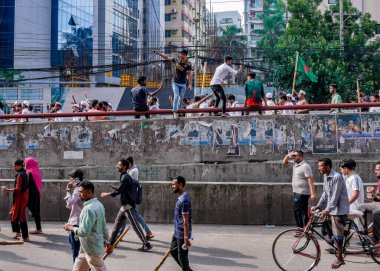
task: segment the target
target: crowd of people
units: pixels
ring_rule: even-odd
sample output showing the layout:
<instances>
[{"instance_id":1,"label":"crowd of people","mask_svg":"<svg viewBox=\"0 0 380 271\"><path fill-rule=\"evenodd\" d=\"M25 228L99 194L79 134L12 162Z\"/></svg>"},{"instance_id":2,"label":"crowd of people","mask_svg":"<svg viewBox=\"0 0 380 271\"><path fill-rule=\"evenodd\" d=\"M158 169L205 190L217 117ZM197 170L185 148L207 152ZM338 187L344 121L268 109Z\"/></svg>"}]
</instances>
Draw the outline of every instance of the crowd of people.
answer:
<instances>
[{"instance_id":1,"label":"crowd of people","mask_svg":"<svg viewBox=\"0 0 380 271\"><path fill-rule=\"evenodd\" d=\"M128 221L143 244L138 250L146 253L154 248L149 241L155 237L138 208L142 201L142 188L139 182L139 168L134 164L133 157L121 158L116 167L120 175L120 184L112 187L113 191L109 192L101 192L101 199L110 196L119 198L120 206L111 234L108 230L105 215L105 208L95 195L95 186L91 181L86 181L84 171L79 168L74 170L68 174L69 180L66 187L66 194L64 198L66 206L71 211L67 222L63 227L67 232L72 254L73 266L72 270L77 271L86 270L102 271L107 269L104 263L104 255L110 255L117 244L117 240L125 229ZM12 206L10 211L13 239L21 239L25 242L29 242L29 234L42 234L40 207L40 202L42 186L42 178L38 163L35 158L29 157L24 160L19 159L14 162L13 167L16 174L13 188L4 186L0 189L4 192L13 194ZM181 176L172 179L172 192L178 195L174 213L174 231L170 249L170 253L183 271L190 271L188 256L188 249L191 245L192 233L192 214L191 199L185 190L186 180ZM36 230L28 231L26 212L28 207L36 223Z\"/></svg>"},{"instance_id":2,"label":"crowd of people","mask_svg":"<svg viewBox=\"0 0 380 271\"><path fill-rule=\"evenodd\" d=\"M184 97L186 90L193 90L193 81L194 69L192 64L188 59L188 49L182 49L178 54L178 59L167 55L158 51L153 52L174 65L174 74L172 80L172 84L173 96L168 96L172 109L174 118L189 116L206 116L211 115L224 117L229 116L248 115L250 111L254 111L254 114L263 114L268 115L279 114L283 115L306 114L310 112L310 109L301 109L261 110L266 106L275 106L308 105L307 94L303 89L298 92L294 90L290 93L281 93L276 97L271 93L265 93L263 83L256 78L256 74L252 72L248 74L242 91L245 95L244 103L239 104L236 98L233 94L225 94L223 86L224 80L227 76L241 74L243 69L242 64L237 71L232 68L233 57L229 56L225 56L224 63L217 67L210 83L212 95L197 95L192 99ZM137 81L138 85L130 90L134 110L143 114L146 118L150 118L149 110L155 110L160 109L159 101L157 95L163 88L163 83L156 91L150 92L147 87L147 76L140 76ZM90 100L85 96L85 100L78 103L73 99L72 112L109 112L113 111L111 104L106 101ZM33 113L33 107L27 100L20 103L16 102L12 108L12 114L29 114ZM185 114L177 112L179 109L210 108L218 108L221 102L221 113L203 114L205 113L191 113ZM342 103L342 99L338 92L337 84L331 84L329 90L331 97L331 104L337 104ZM359 101L361 103L370 103L379 102L379 94L366 95L361 90ZM97 115L88 117L78 116L74 116L72 121L95 120L109 120L115 118L112 116L105 116ZM49 113L62 113L62 104L58 101L49 106ZM361 112L380 112L380 107L363 107ZM228 113L226 109L233 107L248 107L249 111L232 111ZM8 119L7 122L24 122L29 120L26 118L16 118L12 119ZM341 108L332 108L329 113L336 113L341 112ZM62 117L49 118L50 121L63 121ZM0 101L0 116L3 112L3 105ZM134 117L140 118L139 114Z\"/></svg>"},{"instance_id":3,"label":"crowd of people","mask_svg":"<svg viewBox=\"0 0 380 271\"><path fill-rule=\"evenodd\" d=\"M322 228L322 233L330 244L334 244L336 249L328 250L331 254L336 254L336 259L331 266L334 269L338 268L345 263L343 255L343 250L344 234L346 227L346 223L350 215L358 215L359 217L354 219L355 223L362 232L368 234L367 225L366 213L371 213L373 218L372 235L368 235L369 240L376 246L380 246L380 181L378 181L378 186L367 189L367 198L371 203L364 203L365 199L365 192L362 180L356 171L356 162L352 159L344 159L339 165L340 173L334 171L331 159L327 158L318 159L318 168L320 172L324 177L323 192L315 208L321 211L323 215L329 219ZM295 222L299 228L304 228L307 224L309 220L309 211L308 213L309 200L317 202L313 176L311 168L304 160L302 151L294 151L285 156L283 160L283 165L289 165L289 160L293 160L293 173L292 177L293 199L293 207ZM375 165L375 173L378 179L380 179L380 161ZM298 237L301 232L297 232L295 237Z\"/></svg>"}]
</instances>

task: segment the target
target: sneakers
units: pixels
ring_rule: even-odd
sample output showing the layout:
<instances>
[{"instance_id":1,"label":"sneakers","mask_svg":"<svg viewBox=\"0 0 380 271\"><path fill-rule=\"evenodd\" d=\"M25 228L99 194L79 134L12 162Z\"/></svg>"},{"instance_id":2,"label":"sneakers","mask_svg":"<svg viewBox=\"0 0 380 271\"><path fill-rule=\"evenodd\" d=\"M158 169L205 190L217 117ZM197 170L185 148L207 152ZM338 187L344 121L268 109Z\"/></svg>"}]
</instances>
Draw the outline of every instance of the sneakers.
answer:
<instances>
[{"instance_id":1,"label":"sneakers","mask_svg":"<svg viewBox=\"0 0 380 271\"><path fill-rule=\"evenodd\" d=\"M146 252L150 251L153 247L149 242L145 244L140 248L139 247L138 251L145 252Z\"/></svg>"}]
</instances>

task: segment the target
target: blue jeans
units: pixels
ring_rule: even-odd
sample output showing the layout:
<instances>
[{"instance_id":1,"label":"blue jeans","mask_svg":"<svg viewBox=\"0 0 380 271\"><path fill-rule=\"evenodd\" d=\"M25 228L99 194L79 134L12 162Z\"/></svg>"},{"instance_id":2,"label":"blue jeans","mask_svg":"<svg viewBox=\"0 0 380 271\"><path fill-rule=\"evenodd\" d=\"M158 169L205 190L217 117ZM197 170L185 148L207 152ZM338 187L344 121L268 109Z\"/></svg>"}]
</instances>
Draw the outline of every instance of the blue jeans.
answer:
<instances>
[{"instance_id":1,"label":"blue jeans","mask_svg":"<svg viewBox=\"0 0 380 271\"><path fill-rule=\"evenodd\" d=\"M181 103L186 91L186 84L180 84L173 82L172 81L172 86L174 95L173 100L173 111L176 112L181 108Z\"/></svg>"},{"instance_id":2,"label":"blue jeans","mask_svg":"<svg viewBox=\"0 0 380 271\"><path fill-rule=\"evenodd\" d=\"M141 214L137 206L137 204L135 208L135 213L137 217L138 221L141 225L146 233L152 232L148 226L145 221L144 217ZM124 221L126 222L122 226L118 234L119 237L124 231L127 223L127 220Z\"/></svg>"},{"instance_id":3,"label":"blue jeans","mask_svg":"<svg viewBox=\"0 0 380 271\"><path fill-rule=\"evenodd\" d=\"M75 240L74 235L75 234L71 232L68 237L70 245L71 245L73 260L74 263L75 261L75 260L79 254L80 247L80 243L79 239L77 240Z\"/></svg>"}]
</instances>

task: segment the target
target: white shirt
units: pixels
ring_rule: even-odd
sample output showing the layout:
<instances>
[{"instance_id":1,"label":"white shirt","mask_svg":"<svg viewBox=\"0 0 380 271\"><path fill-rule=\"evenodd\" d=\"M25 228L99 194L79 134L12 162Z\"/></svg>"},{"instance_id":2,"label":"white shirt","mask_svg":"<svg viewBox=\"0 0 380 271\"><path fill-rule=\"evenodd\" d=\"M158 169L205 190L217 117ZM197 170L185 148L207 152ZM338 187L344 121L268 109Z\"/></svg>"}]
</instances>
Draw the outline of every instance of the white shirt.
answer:
<instances>
[{"instance_id":1,"label":"white shirt","mask_svg":"<svg viewBox=\"0 0 380 271\"><path fill-rule=\"evenodd\" d=\"M369 110L369 112L378 112L376 113L380 112L380 107L370 107Z\"/></svg>"},{"instance_id":2,"label":"white shirt","mask_svg":"<svg viewBox=\"0 0 380 271\"><path fill-rule=\"evenodd\" d=\"M0 109L0 115L4 114L4 111ZM4 119L0 119L0 122L4 122L5 120Z\"/></svg>"},{"instance_id":3,"label":"white shirt","mask_svg":"<svg viewBox=\"0 0 380 271\"><path fill-rule=\"evenodd\" d=\"M132 178L132 179L139 180L139 171L137 167L136 166L132 166L132 168L128 169L127 172Z\"/></svg>"},{"instance_id":4,"label":"white shirt","mask_svg":"<svg viewBox=\"0 0 380 271\"><path fill-rule=\"evenodd\" d=\"M275 113L275 111L273 110L266 110L265 113L265 115L274 115ZM269 100L268 98L267 102L267 106L275 106L275 102L274 104L273 100Z\"/></svg>"},{"instance_id":5,"label":"white shirt","mask_svg":"<svg viewBox=\"0 0 380 271\"><path fill-rule=\"evenodd\" d=\"M55 117L54 120L56 122L62 122L63 120L63 118L61 117ZM55 113L63 113L62 110L59 110Z\"/></svg>"},{"instance_id":6,"label":"white shirt","mask_svg":"<svg viewBox=\"0 0 380 271\"><path fill-rule=\"evenodd\" d=\"M160 109L158 104L156 104L151 106L150 105L149 110L159 110ZM158 118L161 116L158 114L154 114L156 115L151 115L151 118Z\"/></svg>"},{"instance_id":7,"label":"white shirt","mask_svg":"<svg viewBox=\"0 0 380 271\"><path fill-rule=\"evenodd\" d=\"M357 174L354 174L350 176L345 180L347 189L348 197L350 198L354 192L355 191L359 191L359 196L357 200L350 204L350 210L358 210L358 206L364 203L364 190L363 183L361 179Z\"/></svg>"},{"instance_id":8,"label":"white shirt","mask_svg":"<svg viewBox=\"0 0 380 271\"><path fill-rule=\"evenodd\" d=\"M28 108L24 108L24 110L23 108L21 114L30 114L33 112L29 111L29 109ZM26 118L22 118L21 121L21 122L25 122L28 120Z\"/></svg>"},{"instance_id":9,"label":"white shirt","mask_svg":"<svg viewBox=\"0 0 380 271\"><path fill-rule=\"evenodd\" d=\"M235 76L237 73L237 71L236 71L231 67L225 63L216 68L214 75L210 83L210 85L215 85L222 84L223 81L226 76L230 73L234 74Z\"/></svg>"},{"instance_id":10,"label":"white shirt","mask_svg":"<svg viewBox=\"0 0 380 271\"><path fill-rule=\"evenodd\" d=\"M232 112L227 113L231 116L241 116L242 114L243 113L239 111L236 111ZM226 106L229 107L241 107L241 105L237 102L239 101L235 101L231 104Z\"/></svg>"},{"instance_id":11,"label":"white shirt","mask_svg":"<svg viewBox=\"0 0 380 271\"><path fill-rule=\"evenodd\" d=\"M291 115L295 114L294 110L292 109L288 109L284 110L281 110L281 114L286 115ZM285 103L286 106L291 105L295 105L291 102L285 102Z\"/></svg>"}]
</instances>

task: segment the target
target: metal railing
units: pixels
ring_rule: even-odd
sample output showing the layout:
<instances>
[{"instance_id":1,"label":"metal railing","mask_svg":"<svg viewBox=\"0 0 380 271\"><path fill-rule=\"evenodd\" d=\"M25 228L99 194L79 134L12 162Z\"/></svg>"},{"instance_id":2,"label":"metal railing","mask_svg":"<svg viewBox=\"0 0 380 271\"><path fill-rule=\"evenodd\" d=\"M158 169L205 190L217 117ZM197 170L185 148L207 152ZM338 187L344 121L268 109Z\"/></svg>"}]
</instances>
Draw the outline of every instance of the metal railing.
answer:
<instances>
[{"instance_id":1,"label":"metal railing","mask_svg":"<svg viewBox=\"0 0 380 271\"><path fill-rule=\"evenodd\" d=\"M160 109L159 110L139 111L131 110L104 112L87 112L53 113L20 114L8 114L0 115L0 119L16 119L45 118L68 117L86 117L87 120L88 117L105 116L124 116L147 115L164 115L173 114L173 109ZM375 103L352 103L330 104L308 104L304 105L266 106L261 106L254 109L247 107L228 107L226 112L256 112L259 108L261 111L276 110L294 110L303 109L316 110L338 108L361 108L380 107L380 101ZM200 108L198 109L179 109L176 113L220 113L222 108Z\"/></svg>"}]
</instances>

